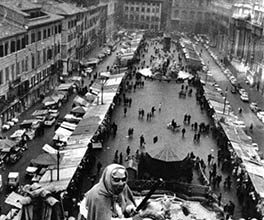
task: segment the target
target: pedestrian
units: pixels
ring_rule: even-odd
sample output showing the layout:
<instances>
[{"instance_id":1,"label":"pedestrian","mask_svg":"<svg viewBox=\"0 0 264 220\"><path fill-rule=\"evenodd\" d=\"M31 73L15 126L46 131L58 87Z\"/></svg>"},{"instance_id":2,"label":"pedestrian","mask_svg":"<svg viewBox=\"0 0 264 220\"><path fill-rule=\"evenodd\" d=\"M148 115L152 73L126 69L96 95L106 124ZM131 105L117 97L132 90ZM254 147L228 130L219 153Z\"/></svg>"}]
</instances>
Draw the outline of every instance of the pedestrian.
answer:
<instances>
[{"instance_id":1,"label":"pedestrian","mask_svg":"<svg viewBox=\"0 0 264 220\"><path fill-rule=\"evenodd\" d=\"M154 113L156 110L154 105L151 109L151 116L154 116Z\"/></svg>"},{"instance_id":2,"label":"pedestrian","mask_svg":"<svg viewBox=\"0 0 264 220\"><path fill-rule=\"evenodd\" d=\"M197 134L195 132L193 139L194 144L195 143L197 139Z\"/></svg>"},{"instance_id":3,"label":"pedestrian","mask_svg":"<svg viewBox=\"0 0 264 220\"><path fill-rule=\"evenodd\" d=\"M196 121L194 124L194 130L197 131L198 127L198 123Z\"/></svg>"},{"instance_id":4,"label":"pedestrian","mask_svg":"<svg viewBox=\"0 0 264 220\"><path fill-rule=\"evenodd\" d=\"M130 152L131 150L129 145L126 150L127 156L131 155L130 154Z\"/></svg>"},{"instance_id":5,"label":"pedestrian","mask_svg":"<svg viewBox=\"0 0 264 220\"><path fill-rule=\"evenodd\" d=\"M188 119L188 115L189 114L185 113L184 118L184 122L185 124Z\"/></svg>"},{"instance_id":6,"label":"pedestrian","mask_svg":"<svg viewBox=\"0 0 264 220\"><path fill-rule=\"evenodd\" d=\"M200 132L198 132L197 135L197 140L196 138L197 142L200 142Z\"/></svg>"},{"instance_id":7,"label":"pedestrian","mask_svg":"<svg viewBox=\"0 0 264 220\"><path fill-rule=\"evenodd\" d=\"M124 107L124 117L126 117L127 109L128 108Z\"/></svg>"},{"instance_id":8,"label":"pedestrian","mask_svg":"<svg viewBox=\"0 0 264 220\"><path fill-rule=\"evenodd\" d=\"M143 135L141 135L140 138L140 147L144 146L142 145L145 144L145 140Z\"/></svg>"},{"instance_id":9,"label":"pedestrian","mask_svg":"<svg viewBox=\"0 0 264 220\"><path fill-rule=\"evenodd\" d=\"M97 176L99 176L102 166L101 162L99 161L98 160L97 167Z\"/></svg>"},{"instance_id":10,"label":"pedestrian","mask_svg":"<svg viewBox=\"0 0 264 220\"><path fill-rule=\"evenodd\" d=\"M123 157L122 152L120 152L119 157L119 164L122 165L123 163Z\"/></svg>"},{"instance_id":11,"label":"pedestrian","mask_svg":"<svg viewBox=\"0 0 264 220\"><path fill-rule=\"evenodd\" d=\"M251 123L249 128L252 133L253 131L253 123Z\"/></svg>"},{"instance_id":12,"label":"pedestrian","mask_svg":"<svg viewBox=\"0 0 264 220\"><path fill-rule=\"evenodd\" d=\"M159 107L158 108L159 112L161 112L161 105L162 107L161 103L159 103Z\"/></svg>"},{"instance_id":13,"label":"pedestrian","mask_svg":"<svg viewBox=\"0 0 264 220\"><path fill-rule=\"evenodd\" d=\"M218 196L218 206L221 206L222 194L221 192Z\"/></svg>"},{"instance_id":14,"label":"pedestrian","mask_svg":"<svg viewBox=\"0 0 264 220\"><path fill-rule=\"evenodd\" d=\"M187 124L190 125L191 115L189 115L191 114L187 115Z\"/></svg>"},{"instance_id":15,"label":"pedestrian","mask_svg":"<svg viewBox=\"0 0 264 220\"><path fill-rule=\"evenodd\" d=\"M132 98L129 98L129 107L131 107L132 102Z\"/></svg>"},{"instance_id":16,"label":"pedestrian","mask_svg":"<svg viewBox=\"0 0 264 220\"><path fill-rule=\"evenodd\" d=\"M183 139L186 131L186 130L184 127L182 130L182 137Z\"/></svg>"},{"instance_id":17,"label":"pedestrian","mask_svg":"<svg viewBox=\"0 0 264 220\"><path fill-rule=\"evenodd\" d=\"M144 109L142 109L141 112L141 117L144 118Z\"/></svg>"},{"instance_id":18,"label":"pedestrian","mask_svg":"<svg viewBox=\"0 0 264 220\"><path fill-rule=\"evenodd\" d=\"M118 159L119 159L118 153L119 153L117 149L115 152L114 159L114 163L118 163Z\"/></svg>"}]
</instances>

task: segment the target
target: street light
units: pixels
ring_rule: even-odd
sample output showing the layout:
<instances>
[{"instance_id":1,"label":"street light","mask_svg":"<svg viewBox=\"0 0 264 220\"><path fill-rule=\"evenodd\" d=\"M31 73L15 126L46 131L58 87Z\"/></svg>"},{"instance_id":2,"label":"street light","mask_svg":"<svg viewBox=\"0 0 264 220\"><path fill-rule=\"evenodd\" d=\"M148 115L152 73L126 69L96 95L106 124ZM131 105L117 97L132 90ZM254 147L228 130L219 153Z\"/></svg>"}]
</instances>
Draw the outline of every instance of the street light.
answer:
<instances>
[{"instance_id":1,"label":"street light","mask_svg":"<svg viewBox=\"0 0 264 220\"><path fill-rule=\"evenodd\" d=\"M101 87L101 104L103 105L104 104L103 101L103 96L104 86L108 79L107 77L102 76L100 77Z\"/></svg>"},{"instance_id":2,"label":"street light","mask_svg":"<svg viewBox=\"0 0 264 220\"><path fill-rule=\"evenodd\" d=\"M224 99L224 105L223 110L223 114L225 114L226 103L227 95L228 88L226 87Z\"/></svg>"}]
</instances>

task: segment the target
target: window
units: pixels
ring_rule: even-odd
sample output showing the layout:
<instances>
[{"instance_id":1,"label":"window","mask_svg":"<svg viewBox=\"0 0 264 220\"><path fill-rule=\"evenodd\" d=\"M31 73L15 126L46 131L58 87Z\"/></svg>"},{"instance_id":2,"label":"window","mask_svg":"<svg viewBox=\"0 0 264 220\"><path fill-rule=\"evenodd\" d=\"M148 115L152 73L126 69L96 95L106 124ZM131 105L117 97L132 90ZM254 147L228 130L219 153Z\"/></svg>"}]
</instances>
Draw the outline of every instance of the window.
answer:
<instances>
[{"instance_id":1,"label":"window","mask_svg":"<svg viewBox=\"0 0 264 220\"><path fill-rule=\"evenodd\" d=\"M3 70L0 70L0 85L3 84Z\"/></svg>"},{"instance_id":2,"label":"window","mask_svg":"<svg viewBox=\"0 0 264 220\"><path fill-rule=\"evenodd\" d=\"M150 8L147 8L147 13L150 13Z\"/></svg>"},{"instance_id":3,"label":"window","mask_svg":"<svg viewBox=\"0 0 264 220\"><path fill-rule=\"evenodd\" d=\"M176 10L174 12L174 16L176 19L179 15L179 12L180 11Z\"/></svg>"},{"instance_id":4,"label":"window","mask_svg":"<svg viewBox=\"0 0 264 220\"><path fill-rule=\"evenodd\" d=\"M38 31L38 33L37 37L38 35L37 40L40 41L41 39L41 31Z\"/></svg>"},{"instance_id":5,"label":"window","mask_svg":"<svg viewBox=\"0 0 264 220\"><path fill-rule=\"evenodd\" d=\"M134 7L132 7L131 6L130 11L134 11Z\"/></svg>"},{"instance_id":6,"label":"window","mask_svg":"<svg viewBox=\"0 0 264 220\"><path fill-rule=\"evenodd\" d=\"M144 21L145 18L143 14L141 17L142 22L143 21Z\"/></svg>"},{"instance_id":7,"label":"window","mask_svg":"<svg viewBox=\"0 0 264 220\"><path fill-rule=\"evenodd\" d=\"M146 16L146 21L149 21L150 17L149 19L149 16Z\"/></svg>"},{"instance_id":8,"label":"window","mask_svg":"<svg viewBox=\"0 0 264 220\"><path fill-rule=\"evenodd\" d=\"M136 11L139 12L139 7L136 7Z\"/></svg>"},{"instance_id":9,"label":"window","mask_svg":"<svg viewBox=\"0 0 264 220\"><path fill-rule=\"evenodd\" d=\"M22 49L25 48L25 37L23 37L21 41L21 45L22 43L21 47Z\"/></svg>"},{"instance_id":10,"label":"window","mask_svg":"<svg viewBox=\"0 0 264 220\"><path fill-rule=\"evenodd\" d=\"M25 63L24 58L21 62L22 73L25 72Z\"/></svg>"},{"instance_id":11,"label":"window","mask_svg":"<svg viewBox=\"0 0 264 220\"><path fill-rule=\"evenodd\" d=\"M28 71L28 58L29 60L28 56L26 56L25 63L25 71Z\"/></svg>"},{"instance_id":12,"label":"window","mask_svg":"<svg viewBox=\"0 0 264 220\"><path fill-rule=\"evenodd\" d=\"M156 13L159 13L159 7L156 8Z\"/></svg>"},{"instance_id":13,"label":"window","mask_svg":"<svg viewBox=\"0 0 264 220\"><path fill-rule=\"evenodd\" d=\"M125 10L126 11L128 11L128 7L126 5Z\"/></svg>"},{"instance_id":14,"label":"window","mask_svg":"<svg viewBox=\"0 0 264 220\"><path fill-rule=\"evenodd\" d=\"M28 45L28 35L26 33L25 38L25 45Z\"/></svg>"},{"instance_id":15,"label":"window","mask_svg":"<svg viewBox=\"0 0 264 220\"><path fill-rule=\"evenodd\" d=\"M9 67L6 67L5 70L5 77L6 75L5 79L6 77L6 82L10 81L9 80Z\"/></svg>"},{"instance_id":16,"label":"window","mask_svg":"<svg viewBox=\"0 0 264 220\"><path fill-rule=\"evenodd\" d=\"M152 12L155 13L155 8L152 8Z\"/></svg>"},{"instance_id":17,"label":"window","mask_svg":"<svg viewBox=\"0 0 264 220\"><path fill-rule=\"evenodd\" d=\"M8 55L9 43L10 42L6 42L5 45L5 55Z\"/></svg>"},{"instance_id":18,"label":"window","mask_svg":"<svg viewBox=\"0 0 264 220\"><path fill-rule=\"evenodd\" d=\"M15 49L15 44L16 44L14 40L12 40L11 43L11 53L15 52L16 48Z\"/></svg>"},{"instance_id":19,"label":"window","mask_svg":"<svg viewBox=\"0 0 264 220\"><path fill-rule=\"evenodd\" d=\"M16 50L19 51L21 47L20 43L21 45L21 42L19 38L16 42Z\"/></svg>"},{"instance_id":20,"label":"window","mask_svg":"<svg viewBox=\"0 0 264 220\"><path fill-rule=\"evenodd\" d=\"M15 78L15 64L12 64L11 69L11 75L14 80Z\"/></svg>"},{"instance_id":21,"label":"window","mask_svg":"<svg viewBox=\"0 0 264 220\"><path fill-rule=\"evenodd\" d=\"M20 75L20 63L18 61L16 65L16 70L17 76Z\"/></svg>"},{"instance_id":22,"label":"window","mask_svg":"<svg viewBox=\"0 0 264 220\"><path fill-rule=\"evenodd\" d=\"M4 55L4 46L2 45L0 45L0 57L3 57Z\"/></svg>"},{"instance_id":23,"label":"window","mask_svg":"<svg viewBox=\"0 0 264 220\"><path fill-rule=\"evenodd\" d=\"M50 29L49 27L48 29L48 36L49 38L51 34Z\"/></svg>"},{"instance_id":24,"label":"window","mask_svg":"<svg viewBox=\"0 0 264 220\"><path fill-rule=\"evenodd\" d=\"M39 66L41 62L40 61L40 51L37 51L37 66Z\"/></svg>"},{"instance_id":25,"label":"window","mask_svg":"<svg viewBox=\"0 0 264 220\"><path fill-rule=\"evenodd\" d=\"M59 33L58 32L58 29L56 25L55 27L55 34Z\"/></svg>"},{"instance_id":26,"label":"window","mask_svg":"<svg viewBox=\"0 0 264 220\"><path fill-rule=\"evenodd\" d=\"M46 63L46 48L44 48L43 51L43 63Z\"/></svg>"},{"instance_id":27,"label":"window","mask_svg":"<svg viewBox=\"0 0 264 220\"><path fill-rule=\"evenodd\" d=\"M58 25L58 29L59 33L61 33L62 27L61 25Z\"/></svg>"},{"instance_id":28,"label":"window","mask_svg":"<svg viewBox=\"0 0 264 220\"><path fill-rule=\"evenodd\" d=\"M145 12L145 8L143 7L142 6L141 12Z\"/></svg>"},{"instance_id":29,"label":"window","mask_svg":"<svg viewBox=\"0 0 264 220\"><path fill-rule=\"evenodd\" d=\"M46 29L44 29L43 34L43 39L46 39L47 37L47 33Z\"/></svg>"},{"instance_id":30,"label":"window","mask_svg":"<svg viewBox=\"0 0 264 220\"><path fill-rule=\"evenodd\" d=\"M31 59L32 63L31 61L32 69L36 68L35 67L35 59L34 54L31 54Z\"/></svg>"},{"instance_id":31,"label":"window","mask_svg":"<svg viewBox=\"0 0 264 220\"><path fill-rule=\"evenodd\" d=\"M31 33L31 43L34 43L35 41L35 33Z\"/></svg>"}]
</instances>

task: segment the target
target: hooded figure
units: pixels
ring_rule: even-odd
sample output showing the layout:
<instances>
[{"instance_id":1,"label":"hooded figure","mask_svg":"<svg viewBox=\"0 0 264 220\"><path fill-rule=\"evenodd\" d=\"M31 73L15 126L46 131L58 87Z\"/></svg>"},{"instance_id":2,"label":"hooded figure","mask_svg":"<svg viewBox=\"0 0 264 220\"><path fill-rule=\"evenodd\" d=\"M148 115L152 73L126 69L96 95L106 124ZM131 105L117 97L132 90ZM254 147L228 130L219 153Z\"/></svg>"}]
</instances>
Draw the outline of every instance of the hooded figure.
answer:
<instances>
[{"instance_id":1,"label":"hooded figure","mask_svg":"<svg viewBox=\"0 0 264 220\"><path fill-rule=\"evenodd\" d=\"M131 191L126 183L128 175L125 167L117 164L112 164L107 166L104 170L102 175L100 181L95 185L85 194L86 202L86 208L88 212L86 220L111 220L111 218L123 218L125 214L130 215L136 205Z\"/></svg>"}]
</instances>

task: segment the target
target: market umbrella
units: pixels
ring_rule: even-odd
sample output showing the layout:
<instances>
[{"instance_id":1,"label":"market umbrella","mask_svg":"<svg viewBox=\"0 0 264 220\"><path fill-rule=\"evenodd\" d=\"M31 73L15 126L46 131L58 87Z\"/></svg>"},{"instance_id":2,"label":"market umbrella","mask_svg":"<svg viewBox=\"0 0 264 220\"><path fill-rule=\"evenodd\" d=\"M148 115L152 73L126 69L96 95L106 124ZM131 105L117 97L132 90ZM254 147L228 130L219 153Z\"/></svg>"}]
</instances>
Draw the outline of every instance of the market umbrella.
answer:
<instances>
[{"instance_id":1,"label":"market umbrella","mask_svg":"<svg viewBox=\"0 0 264 220\"><path fill-rule=\"evenodd\" d=\"M86 110L81 106L78 106L74 107L71 111L71 113L81 114L85 114L86 112Z\"/></svg>"},{"instance_id":2,"label":"market umbrella","mask_svg":"<svg viewBox=\"0 0 264 220\"><path fill-rule=\"evenodd\" d=\"M148 153L151 158L167 162L173 162L178 161L183 159L186 155L181 153L176 150L178 148L175 146L171 146L167 144L162 144L156 143L158 144L154 144L146 148L146 153Z\"/></svg>"}]
</instances>

